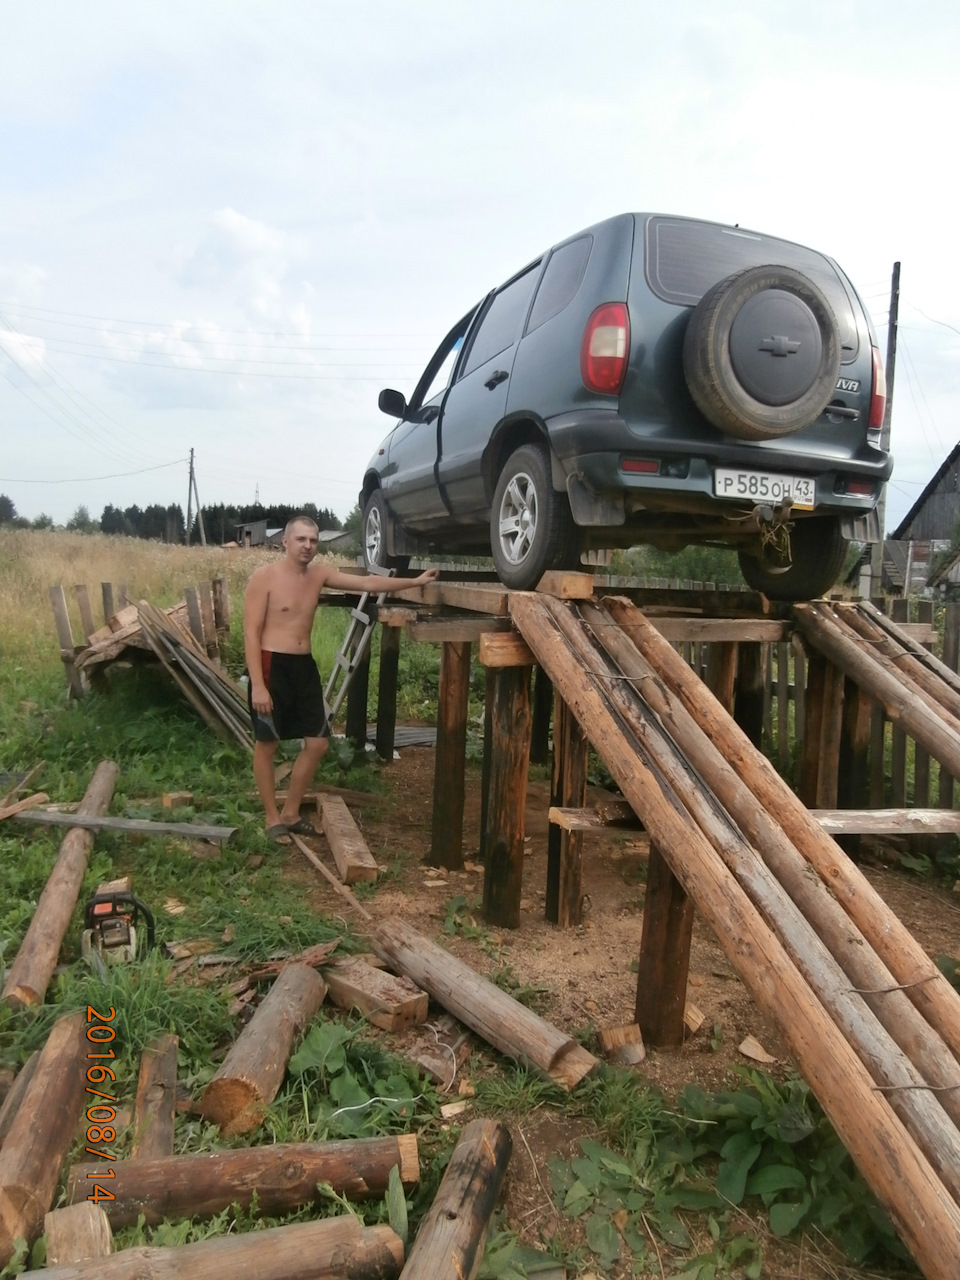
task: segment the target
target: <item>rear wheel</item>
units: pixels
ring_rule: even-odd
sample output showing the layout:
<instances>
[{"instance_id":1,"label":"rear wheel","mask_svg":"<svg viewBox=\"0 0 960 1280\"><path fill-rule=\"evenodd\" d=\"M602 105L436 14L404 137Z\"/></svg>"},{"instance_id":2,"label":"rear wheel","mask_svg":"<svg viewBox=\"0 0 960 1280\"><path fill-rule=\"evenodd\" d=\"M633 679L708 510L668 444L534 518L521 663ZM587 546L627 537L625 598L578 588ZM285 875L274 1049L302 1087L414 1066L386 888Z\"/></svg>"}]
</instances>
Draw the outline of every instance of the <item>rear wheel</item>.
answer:
<instances>
[{"instance_id":1,"label":"rear wheel","mask_svg":"<svg viewBox=\"0 0 960 1280\"><path fill-rule=\"evenodd\" d=\"M364 509L362 524L363 557L366 569L371 572L383 572L389 569L394 569L403 574L409 566L409 558L387 555L387 528L390 518L381 490L377 489L370 494Z\"/></svg>"},{"instance_id":2,"label":"rear wheel","mask_svg":"<svg viewBox=\"0 0 960 1280\"><path fill-rule=\"evenodd\" d=\"M820 597L834 585L843 567L849 543L842 536L839 518L817 517L797 521L789 537L789 559L772 546L763 547L756 555L741 551L738 557L742 573L747 585L772 599L788 601L802 601Z\"/></svg>"},{"instance_id":3,"label":"rear wheel","mask_svg":"<svg viewBox=\"0 0 960 1280\"><path fill-rule=\"evenodd\" d=\"M555 491L551 485L549 454L544 444L527 444L516 450L509 458L501 473L496 487L491 515L491 549L498 576L506 586L524 590L533 589L547 569L569 567L575 564L577 543L576 530L566 496Z\"/></svg>"}]
</instances>

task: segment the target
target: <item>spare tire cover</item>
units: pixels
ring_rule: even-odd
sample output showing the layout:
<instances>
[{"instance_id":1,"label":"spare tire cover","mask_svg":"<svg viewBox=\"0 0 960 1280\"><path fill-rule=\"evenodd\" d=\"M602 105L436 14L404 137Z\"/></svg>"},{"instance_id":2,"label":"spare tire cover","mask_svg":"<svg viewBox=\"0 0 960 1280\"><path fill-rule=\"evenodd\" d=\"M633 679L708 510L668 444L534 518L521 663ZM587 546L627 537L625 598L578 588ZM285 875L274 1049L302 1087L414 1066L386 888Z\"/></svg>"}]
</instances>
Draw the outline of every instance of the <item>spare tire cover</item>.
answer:
<instances>
[{"instance_id":1,"label":"spare tire cover","mask_svg":"<svg viewBox=\"0 0 960 1280\"><path fill-rule=\"evenodd\" d=\"M685 334L683 356L685 377L692 397L708 421L725 432L746 439L771 438L795 432L817 420L833 396L840 368L841 348L837 320L823 292L802 273L787 267L769 265L748 268L729 276L711 288L692 311Z\"/></svg>"}]
</instances>

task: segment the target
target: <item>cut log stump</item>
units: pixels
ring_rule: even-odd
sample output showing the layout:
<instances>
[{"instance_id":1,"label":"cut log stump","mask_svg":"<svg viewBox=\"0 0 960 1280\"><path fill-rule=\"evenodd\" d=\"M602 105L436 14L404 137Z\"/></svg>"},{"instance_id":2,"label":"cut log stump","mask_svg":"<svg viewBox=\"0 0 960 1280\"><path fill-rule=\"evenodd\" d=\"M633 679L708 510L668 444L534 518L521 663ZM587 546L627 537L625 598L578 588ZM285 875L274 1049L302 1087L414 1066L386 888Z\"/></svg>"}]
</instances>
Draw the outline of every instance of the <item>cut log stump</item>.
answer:
<instances>
[{"instance_id":1,"label":"cut log stump","mask_svg":"<svg viewBox=\"0 0 960 1280\"><path fill-rule=\"evenodd\" d=\"M284 969L206 1088L201 1103L202 1115L220 1126L225 1137L247 1132L259 1126L269 1104L278 1092L296 1042L317 1013L326 993L326 985L318 973L307 965L291 964Z\"/></svg>"},{"instance_id":2,"label":"cut log stump","mask_svg":"<svg viewBox=\"0 0 960 1280\"><path fill-rule=\"evenodd\" d=\"M507 1126L492 1120L476 1120L465 1126L445 1172L433 1204L425 1216L403 1271L403 1280L437 1280L441 1277L455 1277L459 1280L473 1280L482 1261L487 1233L512 1151L512 1140Z\"/></svg>"},{"instance_id":3,"label":"cut log stump","mask_svg":"<svg viewBox=\"0 0 960 1280\"><path fill-rule=\"evenodd\" d=\"M326 967L322 970L332 1003L343 1009L356 1009L374 1025L390 1032L395 1032L426 1022L430 997L406 977L393 975L356 957L349 957Z\"/></svg>"},{"instance_id":4,"label":"cut log stump","mask_svg":"<svg viewBox=\"0 0 960 1280\"><path fill-rule=\"evenodd\" d=\"M343 799L338 796L324 796L322 803L322 825L335 863L344 883L348 885L362 881L376 881L379 869Z\"/></svg>"},{"instance_id":5,"label":"cut log stump","mask_svg":"<svg viewBox=\"0 0 960 1280\"><path fill-rule=\"evenodd\" d=\"M346 1215L252 1232L223 1236L181 1246L132 1248L100 1258L23 1273L21 1280L345 1280L396 1280L403 1264L404 1249L400 1238L388 1226L364 1227L354 1215Z\"/></svg>"},{"instance_id":6,"label":"cut log stump","mask_svg":"<svg viewBox=\"0 0 960 1280\"><path fill-rule=\"evenodd\" d=\"M67 1180L67 1202L83 1203L93 1179L114 1175L106 1185L116 1198L101 1203L114 1229L135 1224L141 1213L152 1224L168 1219L208 1218L235 1204L249 1209L255 1194L259 1214L281 1214L318 1201L317 1183L324 1183L353 1200L385 1193L391 1168L397 1166L405 1188L416 1186L420 1175L417 1139L414 1134L316 1143L276 1144L154 1159L79 1164L72 1167Z\"/></svg>"},{"instance_id":7,"label":"cut log stump","mask_svg":"<svg viewBox=\"0 0 960 1280\"><path fill-rule=\"evenodd\" d=\"M44 1220L44 1233L46 1237L46 1267L76 1262L85 1259L106 1257L112 1253L112 1232L108 1218L99 1205L85 1199L77 1203L47 1213Z\"/></svg>"}]
</instances>

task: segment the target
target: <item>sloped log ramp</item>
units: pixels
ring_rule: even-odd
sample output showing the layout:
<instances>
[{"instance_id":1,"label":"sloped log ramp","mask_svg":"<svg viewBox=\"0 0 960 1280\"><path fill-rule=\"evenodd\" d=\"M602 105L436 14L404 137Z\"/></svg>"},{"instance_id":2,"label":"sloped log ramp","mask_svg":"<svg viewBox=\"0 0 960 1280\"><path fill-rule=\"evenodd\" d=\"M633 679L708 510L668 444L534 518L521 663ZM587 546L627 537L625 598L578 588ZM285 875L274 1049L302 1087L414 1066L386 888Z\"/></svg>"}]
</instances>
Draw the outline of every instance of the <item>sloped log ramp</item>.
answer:
<instances>
[{"instance_id":1,"label":"sloped log ramp","mask_svg":"<svg viewBox=\"0 0 960 1280\"><path fill-rule=\"evenodd\" d=\"M259 1214L276 1216L304 1205L321 1203L316 1185L323 1182L352 1200L385 1193L391 1169L397 1165L404 1188L410 1189L420 1180L417 1136L405 1135L313 1143L286 1143L150 1159L119 1160L109 1164L88 1162L72 1166L67 1179L67 1201L73 1204L84 1202L93 1179L110 1177L104 1185L116 1198L100 1204L115 1229L135 1224L140 1213L150 1225L163 1219L209 1218L235 1203L249 1209L255 1195Z\"/></svg>"},{"instance_id":2,"label":"sloped log ramp","mask_svg":"<svg viewBox=\"0 0 960 1280\"><path fill-rule=\"evenodd\" d=\"M364 1227L354 1215L346 1214L333 1218L225 1236L180 1246L131 1248L103 1257L26 1272L20 1280L345 1280L396 1280L402 1267L404 1252L400 1238L387 1226Z\"/></svg>"},{"instance_id":3,"label":"sloped log ramp","mask_svg":"<svg viewBox=\"0 0 960 1280\"><path fill-rule=\"evenodd\" d=\"M847 1147L929 1280L949 1280L960 1256L960 1133L941 1101L960 1077L953 1034L960 1025L960 1001L944 979L942 985L911 955L926 988L936 988L937 1026L911 1016L900 992L862 992L863 973L850 958L865 948L845 941L846 927L826 903L838 879L853 889L855 870L844 878L818 845L827 873L819 889L807 851L813 836L802 819L777 833L799 802L776 775L692 672L698 706L710 710L713 734L698 729L696 711L662 673L682 661L660 636L641 652L635 641L654 630L626 600L612 609L566 604L525 593L513 593L509 604L515 624L588 736L675 875L713 929L728 958L765 1012L777 1023L795 1059ZM893 915L880 902L872 903L875 929L896 931ZM893 1016L875 1012L895 994L900 1003ZM946 1072L945 1092L923 1073ZM883 961L873 954L868 972L884 976ZM727 761L725 801L715 792ZM807 815L818 842L833 844ZM898 986L887 970L884 987ZM896 1039L883 1023L896 1025ZM804 880L815 886L805 897Z\"/></svg>"}]
</instances>

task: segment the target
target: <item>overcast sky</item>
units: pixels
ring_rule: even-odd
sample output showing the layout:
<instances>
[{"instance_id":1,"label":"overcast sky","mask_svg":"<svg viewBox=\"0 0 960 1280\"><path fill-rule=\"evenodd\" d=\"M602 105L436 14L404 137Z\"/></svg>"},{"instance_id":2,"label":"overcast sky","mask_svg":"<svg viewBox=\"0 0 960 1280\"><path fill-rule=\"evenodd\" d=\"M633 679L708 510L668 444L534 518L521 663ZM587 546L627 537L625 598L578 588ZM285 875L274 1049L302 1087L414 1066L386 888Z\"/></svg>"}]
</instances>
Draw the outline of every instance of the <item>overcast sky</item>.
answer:
<instances>
[{"instance_id":1,"label":"overcast sky","mask_svg":"<svg viewBox=\"0 0 960 1280\"><path fill-rule=\"evenodd\" d=\"M24 515L65 521L81 502L98 518L105 504L186 503L190 447L202 502L314 502L345 517L355 503L364 465L392 423L376 409L381 386L409 391L442 335L477 299L556 240L618 211L651 210L735 223L811 245L838 259L865 298L885 349L892 263L903 263L888 529L894 528L960 435L960 268L955 131L960 109L960 8L947 0L808 1L793 7L692 0L681 5L553 0L482 3L171 0L149 5L109 0L0 0L0 488Z\"/></svg>"}]
</instances>

